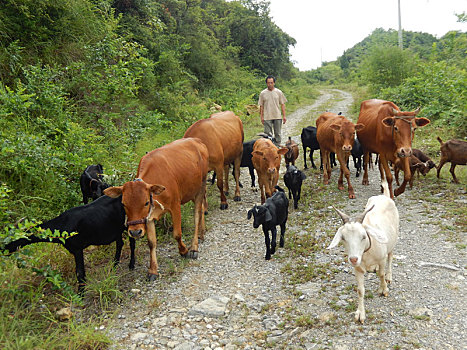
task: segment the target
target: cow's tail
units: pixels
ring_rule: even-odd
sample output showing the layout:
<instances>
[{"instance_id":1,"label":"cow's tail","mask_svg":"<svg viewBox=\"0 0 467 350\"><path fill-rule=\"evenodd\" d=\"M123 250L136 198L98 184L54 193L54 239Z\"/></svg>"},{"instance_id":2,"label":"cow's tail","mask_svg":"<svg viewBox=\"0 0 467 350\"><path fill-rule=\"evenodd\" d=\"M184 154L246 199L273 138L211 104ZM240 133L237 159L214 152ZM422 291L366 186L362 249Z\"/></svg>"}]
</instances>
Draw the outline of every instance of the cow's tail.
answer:
<instances>
[{"instance_id":1,"label":"cow's tail","mask_svg":"<svg viewBox=\"0 0 467 350\"><path fill-rule=\"evenodd\" d=\"M389 189L388 183L386 179L383 179L381 185L383 189L383 194L388 197L391 198L390 192Z\"/></svg>"},{"instance_id":2,"label":"cow's tail","mask_svg":"<svg viewBox=\"0 0 467 350\"><path fill-rule=\"evenodd\" d=\"M443 145L443 141L442 140L438 135L437 139L441 145Z\"/></svg>"},{"instance_id":3,"label":"cow's tail","mask_svg":"<svg viewBox=\"0 0 467 350\"><path fill-rule=\"evenodd\" d=\"M275 187L278 191L285 192L284 189L277 185Z\"/></svg>"}]
</instances>

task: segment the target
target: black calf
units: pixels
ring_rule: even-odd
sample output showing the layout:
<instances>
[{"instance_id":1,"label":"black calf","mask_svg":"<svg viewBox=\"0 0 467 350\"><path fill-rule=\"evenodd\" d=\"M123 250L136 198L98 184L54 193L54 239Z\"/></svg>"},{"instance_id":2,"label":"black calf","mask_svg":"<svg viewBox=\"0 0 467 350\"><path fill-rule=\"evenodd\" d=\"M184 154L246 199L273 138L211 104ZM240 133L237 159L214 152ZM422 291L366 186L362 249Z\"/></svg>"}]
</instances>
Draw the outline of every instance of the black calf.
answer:
<instances>
[{"instance_id":1,"label":"black calf","mask_svg":"<svg viewBox=\"0 0 467 350\"><path fill-rule=\"evenodd\" d=\"M80 184L81 190L83 197L83 203L86 204L88 203L88 199L96 200L98 198L103 195L104 190L110 186L103 182L103 168L101 164L88 166L80 176Z\"/></svg>"},{"instance_id":2,"label":"black calf","mask_svg":"<svg viewBox=\"0 0 467 350\"><path fill-rule=\"evenodd\" d=\"M320 146L317 140L316 134L317 132L317 128L312 126L307 127L302 129L301 138L303 150L304 160L304 168L307 169L306 156L306 148L310 148L309 156L313 169L317 169L313 160L313 154L315 150L320 150ZM337 165L335 158L335 155L332 151L330 154L330 163L332 167ZM320 154L321 164L320 168L322 171L322 165L323 163L321 157L321 152Z\"/></svg>"},{"instance_id":3,"label":"black calf","mask_svg":"<svg viewBox=\"0 0 467 350\"><path fill-rule=\"evenodd\" d=\"M43 229L63 231L70 233L77 232L75 235L68 238L63 242L56 238L51 239L45 238L40 238L34 235L11 242L4 248L11 253L15 251L19 248L31 244L41 242L49 242L62 244L75 258L77 280L79 285L78 290L82 293L85 283L85 271L83 250L91 245L108 245L116 240L116 251L114 259L115 266L119 263L123 243L122 234L125 229L125 212L121 201L121 197L115 198L111 198L107 196L103 196L89 204L69 209L57 217L39 225ZM131 252L129 268L134 270L135 260L134 252L135 250L135 239L130 237L130 244Z\"/></svg>"},{"instance_id":4,"label":"black calf","mask_svg":"<svg viewBox=\"0 0 467 350\"><path fill-rule=\"evenodd\" d=\"M258 228L261 224L265 238L266 250L265 260L270 260L272 254L274 254L276 249L276 243L277 233L276 226L280 225L281 230L280 241L280 247L284 247L284 238L288 216L288 206L289 202L283 190L278 186L276 186L277 191L271 197L267 198L264 204L259 206L256 205L248 211L248 220L253 216L254 218L253 227ZM272 242L269 236L269 230L272 234Z\"/></svg>"},{"instance_id":5,"label":"black calf","mask_svg":"<svg viewBox=\"0 0 467 350\"><path fill-rule=\"evenodd\" d=\"M356 137L352 148L351 153L356 171L356 177L359 177L362 167L362 160L364 152L362 147L358 139ZM347 160L347 166L349 169L349 165Z\"/></svg>"},{"instance_id":6,"label":"black calf","mask_svg":"<svg viewBox=\"0 0 467 350\"><path fill-rule=\"evenodd\" d=\"M297 209L298 207L298 202L300 198L302 182L306 179L306 175L302 171L298 170L295 166L291 165L287 167L287 171L284 175L284 182L289 191L289 200L293 195L294 204L294 208Z\"/></svg>"}]
</instances>

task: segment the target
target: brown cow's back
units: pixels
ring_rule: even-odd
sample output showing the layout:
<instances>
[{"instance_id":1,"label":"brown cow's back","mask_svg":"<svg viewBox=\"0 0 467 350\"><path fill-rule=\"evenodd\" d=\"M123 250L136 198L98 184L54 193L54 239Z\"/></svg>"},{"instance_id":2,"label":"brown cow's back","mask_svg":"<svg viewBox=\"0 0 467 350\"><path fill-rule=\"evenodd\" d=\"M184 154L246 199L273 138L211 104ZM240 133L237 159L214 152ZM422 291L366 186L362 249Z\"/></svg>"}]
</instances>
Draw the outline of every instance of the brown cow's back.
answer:
<instances>
[{"instance_id":1,"label":"brown cow's back","mask_svg":"<svg viewBox=\"0 0 467 350\"><path fill-rule=\"evenodd\" d=\"M231 111L214 113L210 118L199 120L189 127L185 133L184 137L195 137L200 139L207 147L209 154L209 163L208 170L215 170L217 177L217 186L220 192L221 204L220 209L226 209L228 207L225 193L228 193L228 168L229 164L234 163L234 173L236 184L234 200L237 201L241 200L240 195L239 182L240 166L243 149L243 143L244 137L242 120Z\"/></svg>"},{"instance_id":2,"label":"brown cow's back","mask_svg":"<svg viewBox=\"0 0 467 350\"><path fill-rule=\"evenodd\" d=\"M149 184L159 184L169 189L163 192L158 197L162 203L173 200L181 200L181 205L193 199L194 195L199 191L199 185L206 177L208 169L208 150L204 144L200 139L192 138L184 138L172 142L148 153L141 158L136 177L142 179ZM177 194L171 193L171 188L179 192Z\"/></svg>"}]
</instances>

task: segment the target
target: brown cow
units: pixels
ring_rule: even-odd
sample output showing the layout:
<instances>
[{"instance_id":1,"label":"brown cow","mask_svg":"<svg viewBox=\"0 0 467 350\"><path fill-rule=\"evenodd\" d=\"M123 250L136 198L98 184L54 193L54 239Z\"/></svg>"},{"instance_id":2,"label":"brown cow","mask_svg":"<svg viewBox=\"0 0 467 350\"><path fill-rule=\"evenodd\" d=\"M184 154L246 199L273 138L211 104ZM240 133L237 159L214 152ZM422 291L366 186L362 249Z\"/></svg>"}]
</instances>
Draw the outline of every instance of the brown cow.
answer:
<instances>
[{"instance_id":1,"label":"brown cow","mask_svg":"<svg viewBox=\"0 0 467 350\"><path fill-rule=\"evenodd\" d=\"M364 124L365 128L357 132L358 138L364 150L364 174L362 184L369 185L368 174L369 153L374 153L379 154L380 161L379 166L382 180L386 176L392 198L399 195L404 192L407 183L410 179L409 158L412 153L412 142L416 128L426 126L430 121L425 118L415 118L420 109L411 112L407 111L400 111L399 107L392 102L374 99L372 100L362 101L358 122ZM404 180L401 186L393 192L392 187L392 182L393 178L388 163L390 161L394 164L399 161L403 163L401 167L404 172Z\"/></svg>"},{"instance_id":2,"label":"brown cow","mask_svg":"<svg viewBox=\"0 0 467 350\"><path fill-rule=\"evenodd\" d=\"M229 166L232 162L234 165L234 174L236 186L234 201L241 201L239 183L240 169L240 165L242 157L244 136L242 120L231 111L226 111L212 114L210 118L199 120L189 127L185 133L184 137L195 137L201 139L203 143L207 146L209 154L209 162L208 171L215 170L217 177L217 186L220 192L220 196L221 202L220 209L227 209L228 206L226 198L228 194L229 188L228 182Z\"/></svg>"},{"instance_id":3,"label":"brown cow","mask_svg":"<svg viewBox=\"0 0 467 350\"><path fill-rule=\"evenodd\" d=\"M355 131L362 130L365 126L360 123L355 125L344 116L326 112L321 115L316 121L317 129L317 139L321 149L323 165L323 174L324 184L328 184L331 175L330 156L331 152L335 153L340 164L340 175L338 181L338 189L344 190L343 181L343 175L347 178L349 198L354 199L355 197L354 191L350 181L350 173L347 164L355 139Z\"/></svg>"},{"instance_id":4,"label":"brown cow","mask_svg":"<svg viewBox=\"0 0 467 350\"><path fill-rule=\"evenodd\" d=\"M453 178L453 183L459 183L458 179L456 178L454 170L456 165L467 165L467 142L453 139L448 141L444 143L440 137L437 138L441 145L440 149L441 151L441 157L440 162L437 168L437 177L439 178L440 173L441 169L446 162L451 162L450 172Z\"/></svg>"},{"instance_id":5,"label":"brown cow","mask_svg":"<svg viewBox=\"0 0 467 350\"><path fill-rule=\"evenodd\" d=\"M199 139L187 138L174 141L148 153L141 158L135 180L126 183L122 186L108 188L104 192L107 196L114 197L122 196L122 200L127 217L128 233L135 238L141 238L146 232L150 251L150 265L148 273L150 280L154 280L158 273L158 269L156 253L156 236L154 220L159 220L165 213L169 212L173 222L173 236L177 240L179 251L182 256L197 259L198 249L198 238L204 239L205 226L203 205L206 191L206 180L209 154L206 146ZM181 205L193 200L195 207L195 230L190 250L186 246L182 240L181 217Z\"/></svg>"},{"instance_id":6,"label":"brown cow","mask_svg":"<svg viewBox=\"0 0 467 350\"><path fill-rule=\"evenodd\" d=\"M290 136L289 136L288 140L285 144L285 147L287 147L288 151L284 156L286 166L287 168L291 162L295 167L295 160L298 158L299 154L299 150L298 145L296 142L292 140Z\"/></svg>"},{"instance_id":7,"label":"brown cow","mask_svg":"<svg viewBox=\"0 0 467 350\"><path fill-rule=\"evenodd\" d=\"M254 143L252 155L252 159L253 165L256 170L258 177L258 181L261 192L261 204L264 204L266 199L272 196L279 179L279 171L281 160L281 155L287 154L288 149L284 147L279 149L275 146L271 140L265 138L261 138Z\"/></svg>"}]
</instances>

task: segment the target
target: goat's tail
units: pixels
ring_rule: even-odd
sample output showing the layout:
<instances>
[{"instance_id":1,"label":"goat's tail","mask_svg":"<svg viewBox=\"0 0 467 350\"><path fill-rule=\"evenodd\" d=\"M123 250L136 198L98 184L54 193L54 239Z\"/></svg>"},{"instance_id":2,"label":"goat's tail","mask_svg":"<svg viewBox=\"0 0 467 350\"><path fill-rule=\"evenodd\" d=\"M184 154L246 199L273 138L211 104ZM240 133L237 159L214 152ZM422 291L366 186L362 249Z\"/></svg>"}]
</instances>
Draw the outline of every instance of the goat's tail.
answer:
<instances>
[{"instance_id":1,"label":"goat's tail","mask_svg":"<svg viewBox=\"0 0 467 350\"><path fill-rule=\"evenodd\" d=\"M441 145L443 145L443 141L442 140L438 135L437 139Z\"/></svg>"},{"instance_id":2,"label":"goat's tail","mask_svg":"<svg viewBox=\"0 0 467 350\"><path fill-rule=\"evenodd\" d=\"M284 189L277 185L275 187L278 191L285 192Z\"/></svg>"},{"instance_id":3,"label":"goat's tail","mask_svg":"<svg viewBox=\"0 0 467 350\"><path fill-rule=\"evenodd\" d=\"M381 185L383 189L383 194L388 197L391 198L390 192L389 189L388 183L386 179L383 179Z\"/></svg>"}]
</instances>

